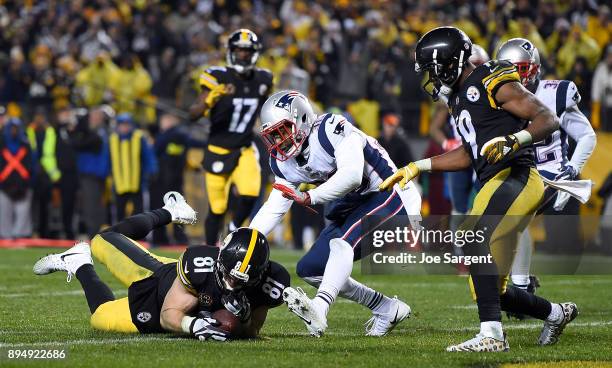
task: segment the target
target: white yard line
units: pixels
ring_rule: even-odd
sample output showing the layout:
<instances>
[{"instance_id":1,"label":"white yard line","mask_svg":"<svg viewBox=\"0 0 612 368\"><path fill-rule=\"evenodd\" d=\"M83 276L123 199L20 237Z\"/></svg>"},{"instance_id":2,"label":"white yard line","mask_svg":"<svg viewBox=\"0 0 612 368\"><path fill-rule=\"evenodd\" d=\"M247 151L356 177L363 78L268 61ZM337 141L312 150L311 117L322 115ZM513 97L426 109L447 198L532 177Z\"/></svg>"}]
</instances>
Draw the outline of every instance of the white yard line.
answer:
<instances>
[{"instance_id":1,"label":"white yard line","mask_svg":"<svg viewBox=\"0 0 612 368\"><path fill-rule=\"evenodd\" d=\"M49 346L61 346L84 345L97 345L135 343L140 343L152 341L188 340L192 340L193 339L181 338L149 337L137 336L132 337L103 339L84 339L61 341L35 342L29 343L0 343L0 348L14 348L19 347L42 346L46 347Z\"/></svg>"}]
</instances>

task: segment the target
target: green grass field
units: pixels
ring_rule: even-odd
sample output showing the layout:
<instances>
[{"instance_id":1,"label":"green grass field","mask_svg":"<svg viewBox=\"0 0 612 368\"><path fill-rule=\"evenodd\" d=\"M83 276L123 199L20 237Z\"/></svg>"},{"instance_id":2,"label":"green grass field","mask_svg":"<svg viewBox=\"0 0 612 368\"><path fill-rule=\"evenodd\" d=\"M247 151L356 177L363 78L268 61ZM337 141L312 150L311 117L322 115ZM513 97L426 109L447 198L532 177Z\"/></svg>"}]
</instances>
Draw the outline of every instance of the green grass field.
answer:
<instances>
[{"instance_id":1,"label":"green grass field","mask_svg":"<svg viewBox=\"0 0 612 368\"><path fill-rule=\"evenodd\" d=\"M540 347L536 343L542 322L532 320L521 322L504 320L511 347L509 353L472 354L468 353L445 353L444 347L471 337L477 332L478 322L475 306L470 300L466 278L454 276L359 276L359 266L355 267L354 276L388 295L396 294L412 306L414 316L403 323L389 336L381 339L365 337L363 324L371 314L363 307L341 300L331 309L327 334L319 340L308 336L302 322L282 306L270 312L260 340L225 343L202 342L165 335L131 335L96 332L89 327L89 311L77 280L67 284L62 273L42 277L33 275L31 269L34 262L49 251L44 249L0 250L0 367L33 365L82 367L128 367L135 366L158 367L224 367L280 366L295 367L343 366L407 367L500 366L510 363L533 363L558 368L569 366L612 366L612 276L541 276L541 294L555 301L575 301L580 309L580 315L566 330L556 346ZM7 360L7 350L16 348L67 349L67 357L63 360ZM274 249L272 257L287 266L293 274L299 253ZM102 267L96 266L101 278L109 283L118 297L126 296L126 290ZM312 296L313 289L294 277L294 286L301 286Z\"/></svg>"}]
</instances>

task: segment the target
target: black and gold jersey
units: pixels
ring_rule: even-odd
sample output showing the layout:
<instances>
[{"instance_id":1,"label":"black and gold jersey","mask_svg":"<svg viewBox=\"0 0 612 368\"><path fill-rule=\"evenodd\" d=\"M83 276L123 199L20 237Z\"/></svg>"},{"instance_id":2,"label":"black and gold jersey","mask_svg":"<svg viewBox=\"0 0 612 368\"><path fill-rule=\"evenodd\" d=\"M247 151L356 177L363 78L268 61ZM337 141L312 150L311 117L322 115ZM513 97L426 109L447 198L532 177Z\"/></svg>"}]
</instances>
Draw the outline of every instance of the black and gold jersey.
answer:
<instances>
[{"instance_id":1,"label":"black and gold jersey","mask_svg":"<svg viewBox=\"0 0 612 368\"><path fill-rule=\"evenodd\" d=\"M456 130L462 138L463 146L471 157L472 165L478 176L479 180L483 184L497 173L507 167L516 166L535 167L532 145L526 146L495 164L489 164L480 152L484 144L493 138L515 133L525 128L528 122L521 119L502 109L494 97L502 85L509 82L520 82L519 76L514 65L507 61L491 60L475 69L466 79L460 89L449 97L449 104L450 110Z\"/></svg>"},{"instance_id":2,"label":"black and gold jersey","mask_svg":"<svg viewBox=\"0 0 612 368\"><path fill-rule=\"evenodd\" d=\"M188 248L180 257L176 267L180 280L187 290L199 298L200 310L213 311L223 308L221 300L224 290L217 281L215 265L220 249L216 247L204 246L194 246ZM282 294L283 289L290 285L290 277L288 271L280 264L270 261L268 268L259 283L245 290L245 294L250 302L252 310L262 305L271 308L278 306L283 303Z\"/></svg>"},{"instance_id":3,"label":"black and gold jersey","mask_svg":"<svg viewBox=\"0 0 612 368\"><path fill-rule=\"evenodd\" d=\"M220 84L231 85L233 92L220 98L210 111L211 129L209 139L209 144L230 149L249 146L253 138L253 127L259 113L261 106L265 101L271 90L273 77L271 72L265 69L255 68L248 74L244 76L240 74L231 67L209 67L200 75L199 84L202 89L211 89Z\"/></svg>"}]
</instances>

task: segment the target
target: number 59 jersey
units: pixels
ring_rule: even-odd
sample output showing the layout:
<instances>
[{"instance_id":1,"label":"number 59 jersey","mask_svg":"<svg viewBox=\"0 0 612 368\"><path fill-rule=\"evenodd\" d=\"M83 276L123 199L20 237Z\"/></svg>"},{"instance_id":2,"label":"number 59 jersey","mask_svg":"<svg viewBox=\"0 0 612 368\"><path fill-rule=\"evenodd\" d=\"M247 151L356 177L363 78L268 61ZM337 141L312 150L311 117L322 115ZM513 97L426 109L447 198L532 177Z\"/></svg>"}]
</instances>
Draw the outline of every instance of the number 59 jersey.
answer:
<instances>
[{"instance_id":1,"label":"number 59 jersey","mask_svg":"<svg viewBox=\"0 0 612 368\"><path fill-rule=\"evenodd\" d=\"M204 246L193 246L187 248L177 261L177 273L180 281L190 293L198 297L200 310L213 312L224 307L221 301L222 295L227 292L221 287L215 274L216 270L215 264L220 250L218 247ZM282 294L284 288L290 286L290 275L284 267L276 262L270 261L269 266L262 278L257 284L244 290L253 310L262 305L272 309L283 303Z\"/></svg>"},{"instance_id":2,"label":"number 59 jersey","mask_svg":"<svg viewBox=\"0 0 612 368\"><path fill-rule=\"evenodd\" d=\"M200 75L199 82L201 88L210 90L220 84L231 85L234 92L221 97L210 111L210 119L211 123L209 140L209 144L231 149L249 146L253 138L253 127L259 113L261 106L266 99L271 89L273 78L271 72L265 69L254 68L249 75L243 76L230 67L210 67Z\"/></svg>"},{"instance_id":3,"label":"number 59 jersey","mask_svg":"<svg viewBox=\"0 0 612 368\"><path fill-rule=\"evenodd\" d=\"M484 157L480 155L480 151L484 144L495 137L504 136L515 133L525 128L529 123L502 109L495 98L496 93L502 85L511 82L520 82L519 76L514 65L507 61L491 60L475 69L466 79L462 87L451 95L448 102L453 122L463 142L463 146L471 157L472 164L482 184L507 167L535 167L533 150L532 146L524 146L512 155L506 157L496 164L490 164Z\"/></svg>"}]
</instances>

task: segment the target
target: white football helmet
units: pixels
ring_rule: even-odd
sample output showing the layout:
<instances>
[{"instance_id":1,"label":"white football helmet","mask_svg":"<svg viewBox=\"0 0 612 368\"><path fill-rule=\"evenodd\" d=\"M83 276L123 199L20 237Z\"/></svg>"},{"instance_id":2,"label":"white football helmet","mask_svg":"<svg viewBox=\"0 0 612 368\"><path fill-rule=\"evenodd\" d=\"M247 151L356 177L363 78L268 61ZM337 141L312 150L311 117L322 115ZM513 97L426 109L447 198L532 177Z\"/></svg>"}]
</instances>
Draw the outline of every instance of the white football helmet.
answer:
<instances>
[{"instance_id":1,"label":"white football helmet","mask_svg":"<svg viewBox=\"0 0 612 368\"><path fill-rule=\"evenodd\" d=\"M490 57L485 49L479 45L473 43L472 48L472 53L470 57L469 56L469 61L476 66L482 65L490 60Z\"/></svg>"},{"instance_id":2,"label":"white football helmet","mask_svg":"<svg viewBox=\"0 0 612 368\"><path fill-rule=\"evenodd\" d=\"M296 91L283 90L275 93L268 98L262 107L260 115L262 126L261 134L266 145L269 153L272 157L280 161L284 161L296 155L301 151L302 145L312 130L316 116L310 103L304 95Z\"/></svg>"},{"instance_id":3,"label":"white football helmet","mask_svg":"<svg viewBox=\"0 0 612 368\"><path fill-rule=\"evenodd\" d=\"M541 63L539 53L537 49L533 43L526 39L522 38L513 38L502 44L499 49L497 55L497 60L507 60L516 65L519 75L524 86L529 86L536 82L539 75Z\"/></svg>"}]
</instances>

